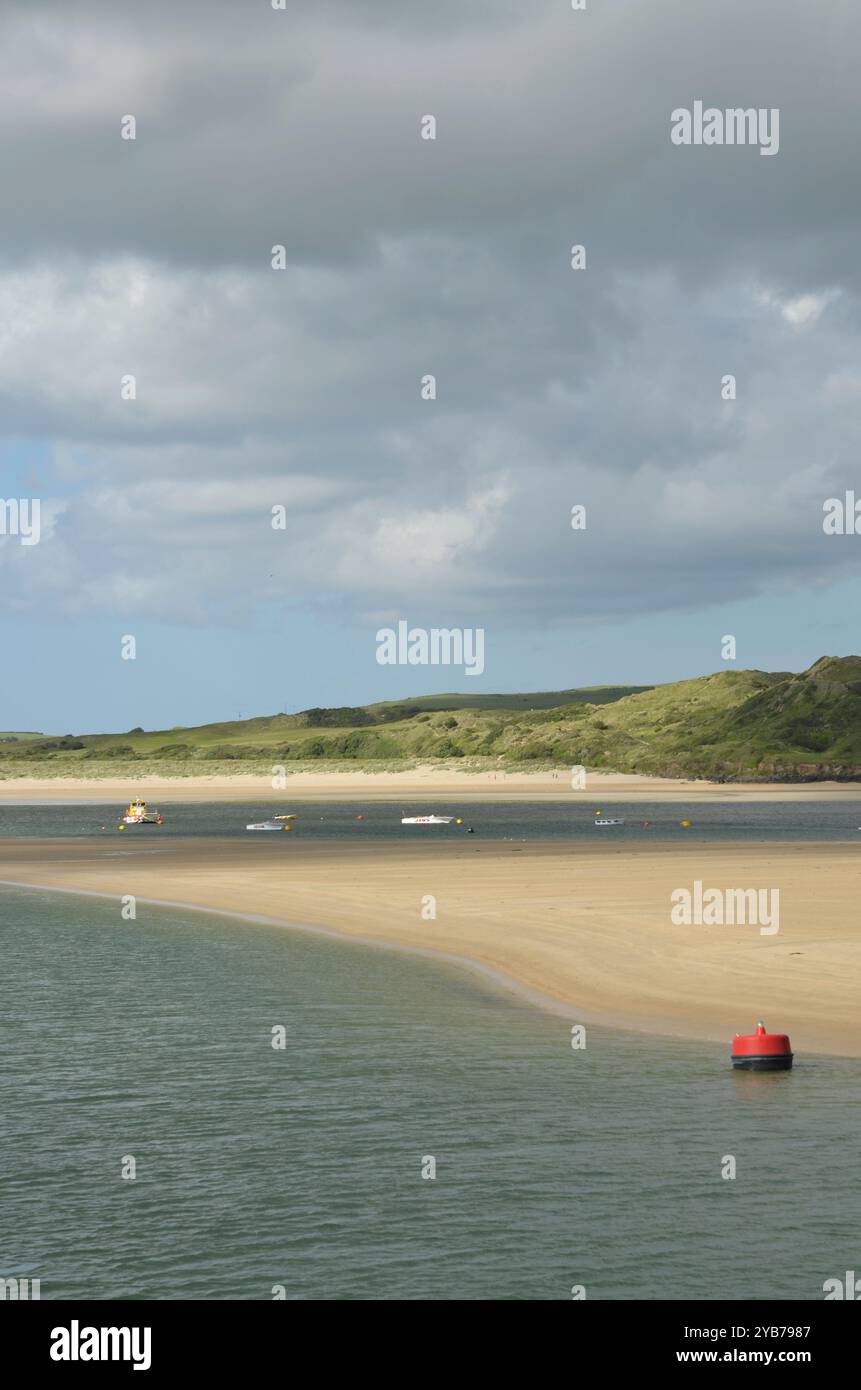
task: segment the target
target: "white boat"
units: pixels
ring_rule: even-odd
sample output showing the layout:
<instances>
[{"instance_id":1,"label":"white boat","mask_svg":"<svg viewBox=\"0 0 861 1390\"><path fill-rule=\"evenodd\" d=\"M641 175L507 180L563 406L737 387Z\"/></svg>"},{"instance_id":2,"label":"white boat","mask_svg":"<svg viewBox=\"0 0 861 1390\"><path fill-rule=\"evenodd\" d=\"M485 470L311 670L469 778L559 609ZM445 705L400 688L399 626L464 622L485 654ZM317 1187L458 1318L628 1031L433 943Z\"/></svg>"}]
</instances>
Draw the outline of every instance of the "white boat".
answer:
<instances>
[{"instance_id":1,"label":"white boat","mask_svg":"<svg viewBox=\"0 0 861 1390\"><path fill-rule=\"evenodd\" d=\"M594 823L597 826L606 826L621 825L625 823L623 818L602 818L600 819L596 819Z\"/></svg>"},{"instance_id":2,"label":"white boat","mask_svg":"<svg viewBox=\"0 0 861 1390\"><path fill-rule=\"evenodd\" d=\"M452 816L444 816L428 815L430 816L404 817L401 818L401 824L449 824L456 818Z\"/></svg>"},{"instance_id":3,"label":"white boat","mask_svg":"<svg viewBox=\"0 0 861 1390\"><path fill-rule=\"evenodd\" d=\"M287 828L275 820L269 820L260 822L246 824L246 831L280 831Z\"/></svg>"}]
</instances>

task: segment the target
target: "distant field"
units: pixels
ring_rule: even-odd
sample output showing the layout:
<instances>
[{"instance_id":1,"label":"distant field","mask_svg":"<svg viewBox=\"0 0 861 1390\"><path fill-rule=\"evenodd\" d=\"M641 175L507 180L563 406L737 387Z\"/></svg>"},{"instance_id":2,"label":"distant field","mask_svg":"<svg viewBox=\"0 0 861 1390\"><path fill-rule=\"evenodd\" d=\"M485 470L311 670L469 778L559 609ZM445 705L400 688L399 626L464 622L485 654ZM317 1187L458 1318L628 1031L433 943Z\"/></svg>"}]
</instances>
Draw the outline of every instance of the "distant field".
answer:
<instances>
[{"instance_id":1,"label":"distant field","mask_svg":"<svg viewBox=\"0 0 861 1390\"><path fill-rule=\"evenodd\" d=\"M584 766L595 769L673 777L703 777L730 780L858 780L861 776L861 657L823 658L802 674L723 670L710 676L654 687L608 686L532 694L431 696L359 707L325 708L194 727L104 735L6 735L20 742L0 744L0 776L140 776L147 772L174 776L267 771L274 765L321 767L326 764L391 771L429 762L457 763L463 768Z\"/></svg>"},{"instance_id":2,"label":"distant field","mask_svg":"<svg viewBox=\"0 0 861 1390\"><path fill-rule=\"evenodd\" d=\"M425 697L415 697L395 702L384 702L364 707L373 712L393 709L406 710L415 713L426 711L448 711L461 709L504 710L524 710L556 708L575 703L603 704L613 702L634 693L639 693L655 688L651 686L617 686L607 685L571 689L566 691L499 694L460 694L456 693Z\"/></svg>"}]
</instances>

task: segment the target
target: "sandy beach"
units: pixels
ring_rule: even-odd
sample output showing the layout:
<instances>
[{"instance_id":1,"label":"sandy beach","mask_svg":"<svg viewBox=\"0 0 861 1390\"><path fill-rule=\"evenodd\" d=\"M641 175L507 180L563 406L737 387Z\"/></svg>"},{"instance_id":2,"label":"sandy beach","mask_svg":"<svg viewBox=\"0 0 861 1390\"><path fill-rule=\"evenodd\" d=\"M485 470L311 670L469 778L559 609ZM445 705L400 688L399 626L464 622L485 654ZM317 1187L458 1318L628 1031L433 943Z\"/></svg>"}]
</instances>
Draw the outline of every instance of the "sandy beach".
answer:
<instances>
[{"instance_id":1,"label":"sandy beach","mask_svg":"<svg viewBox=\"0 0 861 1390\"><path fill-rule=\"evenodd\" d=\"M790 1032L797 1053L820 1052L861 1056L861 929L857 912L861 867L855 845L751 844L591 847L501 843L442 845L313 844L277 837L264 841L162 841L113 837L88 840L0 840L0 880L176 903L300 924L382 944L435 953L489 970L537 1000L564 1006L572 1019L727 1044L735 1031L749 1031L760 1016L773 1030ZM676 926L670 918L670 893L697 880L714 887L780 889L780 931L764 937L756 926ZM147 906L139 902L135 930L145 929ZM436 919L422 917L429 897L435 898Z\"/></svg>"},{"instance_id":2,"label":"sandy beach","mask_svg":"<svg viewBox=\"0 0 861 1390\"><path fill-rule=\"evenodd\" d=\"M400 772L305 771L287 774L287 786L275 795L294 800L394 801L399 800L444 800L452 795L461 800L564 801L587 803L606 801L683 801L772 802L792 800L861 800L861 783L830 782L784 783L722 783L588 771L585 789L572 789L570 768L552 772L463 772L457 769L426 766ZM175 778L145 775L135 780L31 777L0 780L0 802L127 802L131 793L162 802L245 801L264 794L272 800L271 776L241 774L234 776L194 776Z\"/></svg>"}]
</instances>

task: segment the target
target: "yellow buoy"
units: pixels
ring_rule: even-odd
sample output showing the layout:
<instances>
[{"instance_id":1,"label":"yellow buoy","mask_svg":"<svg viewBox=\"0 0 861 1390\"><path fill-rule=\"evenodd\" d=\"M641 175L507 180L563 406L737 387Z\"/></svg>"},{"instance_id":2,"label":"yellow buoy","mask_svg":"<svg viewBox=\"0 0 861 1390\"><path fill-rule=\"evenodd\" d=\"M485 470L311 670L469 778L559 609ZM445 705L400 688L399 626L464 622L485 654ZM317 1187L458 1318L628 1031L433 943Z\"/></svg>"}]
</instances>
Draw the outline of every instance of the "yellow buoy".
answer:
<instances>
[{"instance_id":1,"label":"yellow buoy","mask_svg":"<svg viewBox=\"0 0 861 1390\"><path fill-rule=\"evenodd\" d=\"M691 826L691 822L689 820L685 820L681 822L681 826L685 828L689 828Z\"/></svg>"},{"instance_id":2,"label":"yellow buoy","mask_svg":"<svg viewBox=\"0 0 861 1390\"><path fill-rule=\"evenodd\" d=\"M456 822L455 823L459 825L463 824L463 822L462 818L456 818Z\"/></svg>"}]
</instances>

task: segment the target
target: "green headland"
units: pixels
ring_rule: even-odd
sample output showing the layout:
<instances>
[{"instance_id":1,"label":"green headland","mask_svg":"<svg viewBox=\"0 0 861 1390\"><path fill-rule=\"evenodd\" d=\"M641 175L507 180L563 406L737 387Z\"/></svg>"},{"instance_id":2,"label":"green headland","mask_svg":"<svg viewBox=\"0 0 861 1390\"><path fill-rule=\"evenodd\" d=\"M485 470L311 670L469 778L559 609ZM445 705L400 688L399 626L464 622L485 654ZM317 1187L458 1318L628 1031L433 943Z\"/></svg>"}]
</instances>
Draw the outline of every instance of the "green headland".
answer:
<instances>
[{"instance_id":1,"label":"green headland","mask_svg":"<svg viewBox=\"0 0 861 1390\"><path fill-rule=\"evenodd\" d=\"M453 764L465 769L572 767L670 777L772 781L861 780L861 657L823 657L802 673L725 670L699 678L655 686L603 686L541 693L435 695L357 707L321 708L200 726L106 734L0 733L0 779L28 776L91 778L266 773L276 762L290 769L335 767L399 770L425 763Z\"/></svg>"}]
</instances>

